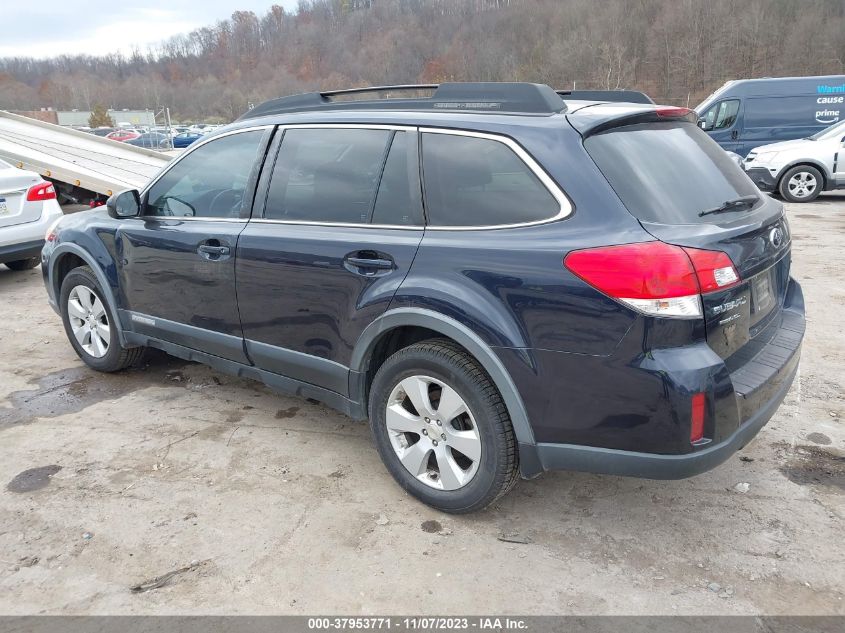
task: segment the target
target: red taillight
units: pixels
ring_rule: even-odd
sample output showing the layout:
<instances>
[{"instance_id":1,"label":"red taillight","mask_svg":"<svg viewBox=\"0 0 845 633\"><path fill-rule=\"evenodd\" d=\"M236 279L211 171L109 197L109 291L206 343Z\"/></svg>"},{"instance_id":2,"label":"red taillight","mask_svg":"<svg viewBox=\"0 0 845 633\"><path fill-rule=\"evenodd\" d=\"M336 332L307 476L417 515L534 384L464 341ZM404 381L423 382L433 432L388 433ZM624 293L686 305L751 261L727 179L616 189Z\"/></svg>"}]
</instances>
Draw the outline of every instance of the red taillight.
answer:
<instances>
[{"instance_id":1,"label":"red taillight","mask_svg":"<svg viewBox=\"0 0 845 633\"><path fill-rule=\"evenodd\" d=\"M642 312L653 315L687 318L697 318L702 316L699 293L725 288L738 282L739 278L727 255L720 252L684 248L656 241L573 251L565 257L564 264L570 271L598 290Z\"/></svg>"},{"instance_id":2,"label":"red taillight","mask_svg":"<svg viewBox=\"0 0 845 633\"><path fill-rule=\"evenodd\" d=\"M665 118L681 118L689 116L693 111L689 108L669 106L661 106L656 109L655 112L658 117Z\"/></svg>"},{"instance_id":3,"label":"red taillight","mask_svg":"<svg viewBox=\"0 0 845 633\"><path fill-rule=\"evenodd\" d=\"M703 439L704 435L704 425L706 401L704 393L697 393L692 396L691 405L691 415L690 440L692 444Z\"/></svg>"},{"instance_id":4,"label":"red taillight","mask_svg":"<svg viewBox=\"0 0 845 633\"><path fill-rule=\"evenodd\" d=\"M564 261L566 267L589 284L615 298L627 298L646 299L688 296L699 292L695 274L689 259L681 248L656 241L575 251L568 254Z\"/></svg>"},{"instance_id":5,"label":"red taillight","mask_svg":"<svg viewBox=\"0 0 845 633\"><path fill-rule=\"evenodd\" d=\"M713 251L689 248L684 248L695 269L699 285L702 293L725 289L739 283L739 276L730 258L726 253L719 251Z\"/></svg>"},{"instance_id":6,"label":"red taillight","mask_svg":"<svg viewBox=\"0 0 845 633\"><path fill-rule=\"evenodd\" d=\"M52 200L57 198L55 189L52 183L48 182L42 182L34 185L28 189L26 200L30 202Z\"/></svg>"}]
</instances>

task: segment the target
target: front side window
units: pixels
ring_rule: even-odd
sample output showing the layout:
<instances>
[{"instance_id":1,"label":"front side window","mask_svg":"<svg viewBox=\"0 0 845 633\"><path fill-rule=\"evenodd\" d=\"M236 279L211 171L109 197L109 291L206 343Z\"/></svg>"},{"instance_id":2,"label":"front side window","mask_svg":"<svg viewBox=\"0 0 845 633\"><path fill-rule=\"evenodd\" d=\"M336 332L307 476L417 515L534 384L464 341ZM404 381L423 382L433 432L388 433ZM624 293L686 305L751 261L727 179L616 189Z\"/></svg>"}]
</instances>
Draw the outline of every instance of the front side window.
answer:
<instances>
[{"instance_id":1,"label":"front side window","mask_svg":"<svg viewBox=\"0 0 845 633\"><path fill-rule=\"evenodd\" d=\"M236 133L213 140L198 148L178 162L151 187L147 195L145 215L161 216L224 218L238 218L264 133L261 129L247 132Z\"/></svg>"},{"instance_id":2,"label":"front side window","mask_svg":"<svg viewBox=\"0 0 845 633\"><path fill-rule=\"evenodd\" d=\"M423 172L429 225L438 226L490 226L516 224L551 219L560 212L560 204L523 160L507 144L491 139L451 134L425 133L422 137Z\"/></svg>"},{"instance_id":3,"label":"front side window","mask_svg":"<svg viewBox=\"0 0 845 633\"><path fill-rule=\"evenodd\" d=\"M391 130L365 129L295 129L286 129L273 172L265 209L265 218L289 221L322 222L363 224L369 222L392 134Z\"/></svg>"},{"instance_id":4,"label":"front side window","mask_svg":"<svg viewBox=\"0 0 845 633\"><path fill-rule=\"evenodd\" d=\"M704 129L710 131L729 128L733 126L736 121L740 103L738 99L723 101L709 109L704 117L705 124Z\"/></svg>"}]
</instances>

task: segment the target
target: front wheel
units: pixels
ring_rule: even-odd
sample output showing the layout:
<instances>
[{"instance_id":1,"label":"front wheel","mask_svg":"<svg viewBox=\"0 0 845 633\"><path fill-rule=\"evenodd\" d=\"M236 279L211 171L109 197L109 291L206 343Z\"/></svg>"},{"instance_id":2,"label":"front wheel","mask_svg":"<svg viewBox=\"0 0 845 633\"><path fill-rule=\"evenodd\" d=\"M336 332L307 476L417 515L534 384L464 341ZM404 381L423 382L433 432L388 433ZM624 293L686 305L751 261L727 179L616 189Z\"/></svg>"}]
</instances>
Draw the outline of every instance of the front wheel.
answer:
<instances>
[{"instance_id":1,"label":"front wheel","mask_svg":"<svg viewBox=\"0 0 845 633\"><path fill-rule=\"evenodd\" d=\"M117 331L117 324L112 322L109 305L93 271L87 265L71 270L61 284L60 303L63 322L69 341L80 358L93 369L105 372L114 372L125 368L137 362L143 354L144 347L126 348L121 346Z\"/></svg>"},{"instance_id":2,"label":"front wheel","mask_svg":"<svg viewBox=\"0 0 845 633\"><path fill-rule=\"evenodd\" d=\"M373 381L369 400L371 429L381 458L392 475L405 490L423 502L445 512L466 513L483 509L511 489L518 477L518 462L516 442L507 410L497 389L485 372L465 350L451 341L438 339L419 343L396 352L380 367Z\"/></svg>"},{"instance_id":3,"label":"front wheel","mask_svg":"<svg viewBox=\"0 0 845 633\"><path fill-rule=\"evenodd\" d=\"M798 165L788 170L780 180L779 191L783 198L790 202L809 202L817 198L821 192L823 187L823 177L819 170L814 167L807 165Z\"/></svg>"}]
</instances>

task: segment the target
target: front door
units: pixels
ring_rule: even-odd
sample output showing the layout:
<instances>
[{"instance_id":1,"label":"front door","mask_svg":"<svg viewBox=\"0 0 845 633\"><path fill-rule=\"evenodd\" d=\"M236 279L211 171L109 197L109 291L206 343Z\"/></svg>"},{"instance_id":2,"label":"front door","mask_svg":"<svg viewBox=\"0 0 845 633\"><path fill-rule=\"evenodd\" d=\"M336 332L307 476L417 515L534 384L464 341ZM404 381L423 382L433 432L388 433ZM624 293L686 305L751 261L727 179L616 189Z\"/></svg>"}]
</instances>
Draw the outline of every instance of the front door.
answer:
<instances>
[{"instance_id":1,"label":"front door","mask_svg":"<svg viewBox=\"0 0 845 633\"><path fill-rule=\"evenodd\" d=\"M364 328L385 311L411 265L424 232L418 168L417 134L414 128L310 126L285 129L269 182L263 218L252 220L239 238L236 265L239 304L247 350L255 366L346 395L348 391L348 367L354 345Z\"/></svg>"},{"instance_id":2,"label":"front door","mask_svg":"<svg viewBox=\"0 0 845 633\"><path fill-rule=\"evenodd\" d=\"M739 116L740 100L736 99L728 99L716 103L701 115L702 128L725 150L737 153L744 158L747 151L743 147L743 143L741 139L741 125Z\"/></svg>"},{"instance_id":3,"label":"front door","mask_svg":"<svg viewBox=\"0 0 845 633\"><path fill-rule=\"evenodd\" d=\"M134 331L228 359L246 363L235 291L235 259L238 237L246 226L261 155L269 134L268 128L225 135L202 144L178 161L151 186L142 199L142 216L124 222L116 236L120 278L122 321Z\"/></svg>"}]
</instances>

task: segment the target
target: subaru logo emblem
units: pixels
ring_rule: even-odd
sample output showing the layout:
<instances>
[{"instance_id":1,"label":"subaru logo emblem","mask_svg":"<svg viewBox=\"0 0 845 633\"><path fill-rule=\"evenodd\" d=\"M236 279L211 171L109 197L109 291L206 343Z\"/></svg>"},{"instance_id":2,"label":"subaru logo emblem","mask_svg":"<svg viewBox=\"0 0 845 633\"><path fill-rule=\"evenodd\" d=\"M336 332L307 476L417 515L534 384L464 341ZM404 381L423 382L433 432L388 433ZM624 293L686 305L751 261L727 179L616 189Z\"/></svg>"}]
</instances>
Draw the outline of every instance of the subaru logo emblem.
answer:
<instances>
[{"instance_id":1,"label":"subaru logo emblem","mask_svg":"<svg viewBox=\"0 0 845 633\"><path fill-rule=\"evenodd\" d=\"M775 248L779 248L783 244L784 236L782 229L779 227L775 227L770 231L769 235L769 239L772 244Z\"/></svg>"}]
</instances>

